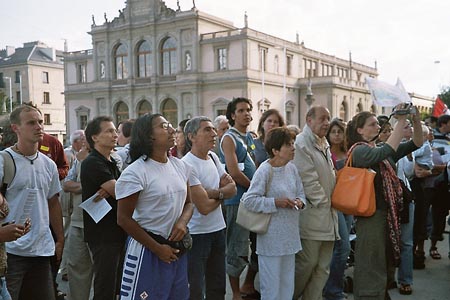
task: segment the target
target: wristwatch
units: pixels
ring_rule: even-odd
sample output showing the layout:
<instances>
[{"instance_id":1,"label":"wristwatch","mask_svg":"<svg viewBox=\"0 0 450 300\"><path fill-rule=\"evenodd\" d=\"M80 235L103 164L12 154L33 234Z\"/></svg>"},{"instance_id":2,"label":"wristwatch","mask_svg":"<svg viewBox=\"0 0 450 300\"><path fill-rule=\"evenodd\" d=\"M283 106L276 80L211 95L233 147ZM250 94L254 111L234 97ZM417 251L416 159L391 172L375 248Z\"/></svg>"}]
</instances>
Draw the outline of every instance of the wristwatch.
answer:
<instances>
[{"instance_id":1,"label":"wristwatch","mask_svg":"<svg viewBox=\"0 0 450 300\"><path fill-rule=\"evenodd\" d=\"M218 198L219 202L220 201L224 200L224 196L223 192L219 189L218 190L219 195Z\"/></svg>"}]
</instances>

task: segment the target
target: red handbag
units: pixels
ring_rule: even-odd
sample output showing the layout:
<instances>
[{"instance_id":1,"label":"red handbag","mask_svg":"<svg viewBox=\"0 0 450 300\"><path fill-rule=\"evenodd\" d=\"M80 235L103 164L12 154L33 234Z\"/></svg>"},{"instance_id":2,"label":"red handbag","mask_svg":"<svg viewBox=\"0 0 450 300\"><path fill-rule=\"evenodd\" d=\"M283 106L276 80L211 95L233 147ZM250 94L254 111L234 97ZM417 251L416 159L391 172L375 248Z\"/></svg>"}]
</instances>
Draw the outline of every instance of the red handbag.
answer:
<instances>
[{"instance_id":1,"label":"red handbag","mask_svg":"<svg viewBox=\"0 0 450 300\"><path fill-rule=\"evenodd\" d=\"M352 167L352 151L350 154L344 167L338 171L336 184L332 196L331 203L334 208L346 214L357 216L371 216L375 213L376 207L375 193L374 180L376 173L374 170L366 168L358 168Z\"/></svg>"}]
</instances>

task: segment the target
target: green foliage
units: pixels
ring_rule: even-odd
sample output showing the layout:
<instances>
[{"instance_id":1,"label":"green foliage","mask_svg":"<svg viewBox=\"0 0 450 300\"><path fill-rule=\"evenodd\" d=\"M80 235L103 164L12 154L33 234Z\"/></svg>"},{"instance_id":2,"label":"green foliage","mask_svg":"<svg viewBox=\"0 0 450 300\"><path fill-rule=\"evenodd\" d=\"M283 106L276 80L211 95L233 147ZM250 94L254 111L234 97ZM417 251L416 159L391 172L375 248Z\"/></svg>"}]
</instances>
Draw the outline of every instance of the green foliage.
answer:
<instances>
[{"instance_id":1,"label":"green foliage","mask_svg":"<svg viewBox=\"0 0 450 300\"><path fill-rule=\"evenodd\" d=\"M450 107L450 86L444 86L446 87L442 87L440 95L439 95L441 100L448 106L446 107Z\"/></svg>"}]
</instances>

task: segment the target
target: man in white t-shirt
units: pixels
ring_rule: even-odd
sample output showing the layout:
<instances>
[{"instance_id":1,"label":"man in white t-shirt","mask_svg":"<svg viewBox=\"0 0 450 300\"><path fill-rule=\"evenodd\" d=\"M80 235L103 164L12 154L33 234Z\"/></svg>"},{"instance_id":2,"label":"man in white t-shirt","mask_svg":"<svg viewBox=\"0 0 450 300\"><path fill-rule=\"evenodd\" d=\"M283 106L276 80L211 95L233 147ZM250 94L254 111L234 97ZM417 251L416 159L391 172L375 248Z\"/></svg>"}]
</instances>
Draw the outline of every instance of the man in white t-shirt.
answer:
<instances>
[{"instance_id":1,"label":"man in white t-shirt","mask_svg":"<svg viewBox=\"0 0 450 300\"><path fill-rule=\"evenodd\" d=\"M189 179L191 190L191 198L194 205L194 212L188 226L193 239L193 247L188 254L188 277L190 288L190 300L217 300L224 299L226 290L225 253L226 244L225 239L225 223L222 212L221 206L223 199L232 197L236 192L236 186L230 175L226 173L219 160L218 156L210 150L214 148L216 141L217 131L209 118L201 116L193 118L185 125L184 132L186 140L186 146L190 151L181 159L191 165L192 169Z\"/></svg>"},{"instance_id":2,"label":"man in white t-shirt","mask_svg":"<svg viewBox=\"0 0 450 300\"><path fill-rule=\"evenodd\" d=\"M31 220L31 229L30 233L11 242L6 243L6 248L8 255L8 271L6 275L7 286L13 300L21 299L54 300L55 294L50 266L50 258L55 255L59 264L61 260L64 244L64 239L61 208L59 200L60 184L56 164L48 157L38 151L39 142L43 140L43 118L41 112L35 107L28 105L21 105L10 114L11 128L17 135L18 140L16 144L6 150L13 160L15 165L15 176L6 190L5 197L9 204L10 212L5 221L18 224L23 224ZM6 177L4 173L4 161L0 155L0 181ZM54 241L50 229L51 225L55 235Z\"/></svg>"}]
</instances>

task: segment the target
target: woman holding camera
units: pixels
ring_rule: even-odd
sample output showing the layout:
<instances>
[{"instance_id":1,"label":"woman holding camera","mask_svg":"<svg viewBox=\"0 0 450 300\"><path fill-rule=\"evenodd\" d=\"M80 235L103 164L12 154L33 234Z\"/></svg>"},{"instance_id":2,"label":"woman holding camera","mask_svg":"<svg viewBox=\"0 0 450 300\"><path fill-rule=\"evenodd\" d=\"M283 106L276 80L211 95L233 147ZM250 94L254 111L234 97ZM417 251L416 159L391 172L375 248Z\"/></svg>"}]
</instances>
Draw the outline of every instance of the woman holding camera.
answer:
<instances>
[{"instance_id":1,"label":"woman holding camera","mask_svg":"<svg viewBox=\"0 0 450 300\"><path fill-rule=\"evenodd\" d=\"M400 256L400 230L399 213L402 208L403 192L395 170L395 163L401 158L421 146L422 142L422 130L420 120L420 115L417 111L413 116L414 132L413 140L401 144L403 136L403 129L407 124L407 114L396 114L397 123L391 135L383 145L376 147L375 141L379 133L380 127L376 116L369 112L361 112L354 116L347 126L347 145L349 149L356 143L360 143L353 148L352 155L352 167L371 168L377 173L374 180L376 203L376 211L372 217L357 217L356 229L357 236L355 254L354 287L354 300L381 300L390 299L387 289L387 269L389 265L397 264ZM396 109L402 109L403 105L399 105Z\"/></svg>"},{"instance_id":2,"label":"woman holding camera","mask_svg":"<svg viewBox=\"0 0 450 300\"><path fill-rule=\"evenodd\" d=\"M132 162L121 175L116 184L116 197L118 201L118 224L130 235L127 245L121 289L121 299L145 299L150 296L154 299L162 299L185 300L189 299L189 291L187 275L187 256L182 241L184 237L188 237L187 225L193 213L193 207L191 203L188 179L190 170L186 163L175 157L168 157L168 150L174 145L175 137L175 130L169 122L160 114L146 114L136 120L132 130L129 154Z\"/></svg>"}]
</instances>

